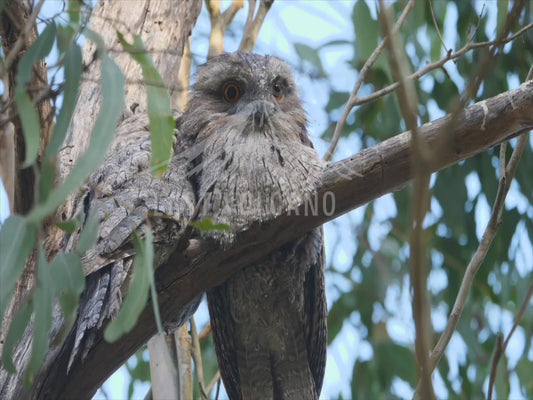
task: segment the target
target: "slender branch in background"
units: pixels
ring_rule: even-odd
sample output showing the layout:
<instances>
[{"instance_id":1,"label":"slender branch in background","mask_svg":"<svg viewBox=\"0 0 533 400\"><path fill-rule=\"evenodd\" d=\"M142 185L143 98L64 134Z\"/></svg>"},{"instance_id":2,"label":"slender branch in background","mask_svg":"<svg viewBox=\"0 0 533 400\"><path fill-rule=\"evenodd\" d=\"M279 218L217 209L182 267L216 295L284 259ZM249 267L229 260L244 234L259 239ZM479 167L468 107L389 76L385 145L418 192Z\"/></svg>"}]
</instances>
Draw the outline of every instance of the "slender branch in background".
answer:
<instances>
[{"instance_id":1,"label":"slender branch in background","mask_svg":"<svg viewBox=\"0 0 533 400\"><path fill-rule=\"evenodd\" d=\"M211 326L210 321L203 329L200 333L199 336L199 340L201 341L205 339L211 332Z\"/></svg>"},{"instance_id":2,"label":"slender branch in background","mask_svg":"<svg viewBox=\"0 0 533 400\"><path fill-rule=\"evenodd\" d=\"M244 7L244 0L233 0L231 4L222 14L223 24L227 27L231 22L235 16L238 11Z\"/></svg>"},{"instance_id":3,"label":"slender branch in background","mask_svg":"<svg viewBox=\"0 0 533 400\"><path fill-rule=\"evenodd\" d=\"M505 351L510 340L510 339L515 331L524 315L526 310L533 295L533 282L531 282L530 286L526 295L523 301L520 309L519 312L516 317L512 328L509 333L504 343L503 350Z\"/></svg>"},{"instance_id":4,"label":"slender branch in background","mask_svg":"<svg viewBox=\"0 0 533 400\"><path fill-rule=\"evenodd\" d=\"M144 400L151 400L153 399L153 395L152 388L151 386L150 388L146 394L144 398Z\"/></svg>"},{"instance_id":5,"label":"slender branch in background","mask_svg":"<svg viewBox=\"0 0 533 400\"><path fill-rule=\"evenodd\" d=\"M471 287L475 276L486 256L497 231L504 205L505 197L509 188L516 169L517 161L521 155L527 143L528 135L525 134L520 137L514 150L511 159L513 162L513 168L507 168L503 169L500 179L497 193L490 219L476 251L467 267L445 329L431 353L430 360L430 366L433 371L442 356L455 330L463 311ZM507 166L511 167L511 161Z\"/></svg>"},{"instance_id":6,"label":"slender branch in background","mask_svg":"<svg viewBox=\"0 0 533 400\"><path fill-rule=\"evenodd\" d=\"M488 51L479 62L475 72L471 76L461 97L460 101L456 102L453 106L451 114L451 118L447 129L451 130L456 122L457 118L470 100L474 98L495 60L496 51L502 48L509 33L512 26L515 26L525 6L525 0L519 0L513 4L511 11L507 15L502 29L498 33L496 39ZM440 152L443 146L453 146L448 135L442 135L443 142L437 148Z\"/></svg>"},{"instance_id":7,"label":"slender branch in background","mask_svg":"<svg viewBox=\"0 0 533 400\"><path fill-rule=\"evenodd\" d=\"M514 177L518 163L529 139L529 135L525 134L519 138L516 147L512 154L507 166L500 166L500 170L504 170L507 177ZM512 336L519 324L525 312L533 294L533 282L532 282L523 301L520 309L515 319L514 323L503 344L501 347L501 353L504 353ZM496 348L492 364L489 383L488 396L488 400L492 399L492 394L499 361L501 354L497 356L497 352L500 348ZM533 78L533 66L532 66L526 79L529 80ZM500 156L500 161L505 157ZM501 344L498 340L497 344Z\"/></svg>"},{"instance_id":8,"label":"slender branch in background","mask_svg":"<svg viewBox=\"0 0 533 400\"><path fill-rule=\"evenodd\" d=\"M275 0L261 0L259 7L254 19L251 18L252 13L255 9L255 0L249 2L250 9L247 20L241 42L238 50L251 52L255 46L258 36L260 30L264 21L264 20L274 1Z\"/></svg>"},{"instance_id":9,"label":"slender branch in background","mask_svg":"<svg viewBox=\"0 0 533 400\"><path fill-rule=\"evenodd\" d=\"M253 23L254 16L256 8L256 0L248 0L248 12L244 30L243 31L243 35L241 39L241 44L244 40L244 33L247 32L248 27Z\"/></svg>"},{"instance_id":10,"label":"slender branch in background","mask_svg":"<svg viewBox=\"0 0 533 400\"><path fill-rule=\"evenodd\" d=\"M498 332L496 339L494 353L492 361L492 367L490 372L488 394L487 399L492 400L493 389L496 377L497 372L497 368L499 361L504 353L503 342L503 334Z\"/></svg>"},{"instance_id":11,"label":"slender branch in background","mask_svg":"<svg viewBox=\"0 0 533 400\"><path fill-rule=\"evenodd\" d=\"M209 39L209 44L208 59L216 55L221 54L224 50L224 36L227 28L239 10L244 7L244 0L233 0L230 6L221 14L221 5L220 1L214 0L204 0L209 13L211 25L211 31Z\"/></svg>"},{"instance_id":12,"label":"slender branch in background","mask_svg":"<svg viewBox=\"0 0 533 400\"><path fill-rule=\"evenodd\" d=\"M357 98L357 95L367 74L383 50L389 37L385 37L380 43L370 56L361 69L359 76L354 86L354 88L339 120L336 125L330 145L323 159L330 162L331 160L335 149L341 136L347 118L354 106L354 102ZM392 29L392 34L396 34L413 8L416 0L410 0L404 9L400 17Z\"/></svg>"},{"instance_id":13,"label":"slender branch in background","mask_svg":"<svg viewBox=\"0 0 533 400\"><path fill-rule=\"evenodd\" d=\"M330 161L340 138L346 121L353 108L359 105L368 103L391 93L399 87L400 83L395 82L367 96L362 97L358 97L357 94L368 72L375 62L382 51L388 39L387 36L377 47L362 68L357 81L340 118L336 125L330 145L324 157L325 161ZM506 38L483 42L475 43L469 42L462 48L456 52L452 53L451 49L447 52L446 56L439 60L429 64L422 69L413 73L406 78L410 80L418 79L436 69L441 68L449 61L459 58L472 50L481 48L509 43L533 28L533 23L530 23L519 30L514 34ZM414 1L410 1L407 5L402 14L393 28L392 31L396 33L405 20L414 5Z\"/></svg>"},{"instance_id":14,"label":"slender branch in background","mask_svg":"<svg viewBox=\"0 0 533 400\"><path fill-rule=\"evenodd\" d=\"M34 8L31 14L27 20L26 24L20 33L15 42L12 46L9 52L5 56L2 68L0 71L0 76L3 76L9 69L11 65L20 54L22 47L26 44L26 40L30 34L31 31L34 27L35 22L44 4L44 0L41 0ZM8 12L9 8L5 6L5 11Z\"/></svg>"},{"instance_id":15,"label":"slender branch in background","mask_svg":"<svg viewBox=\"0 0 533 400\"><path fill-rule=\"evenodd\" d=\"M191 41L189 37L184 47L180 67L178 74L178 85L177 94L178 98L177 105L179 109L183 110L188 102L189 88L190 84L191 62L191 58L190 45Z\"/></svg>"},{"instance_id":16,"label":"slender branch in background","mask_svg":"<svg viewBox=\"0 0 533 400\"><path fill-rule=\"evenodd\" d=\"M193 360L195 365L195 369L197 378L200 388L200 392L202 399L207 399L209 391L206 390L204 376L203 365L201 351L200 342L194 317L190 318L190 330L192 342L192 347L191 352Z\"/></svg>"},{"instance_id":17,"label":"slender branch in background","mask_svg":"<svg viewBox=\"0 0 533 400\"><path fill-rule=\"evenodd\" d=\"M433 5L433 0L428 0L429 6L430 6L430 10L434 26L438 36L447 54L449 51L443 38L439 27L435 16Z\"/></svg>"},{"instance_id":18,"label":"slender branch in background","mask_svg":"<svg viewBox=\"0 0 533 400\"><path fill-rule=\"evenodd\" d=\"M461 285L445 329L441 335L430 356L430 366L433 371L442 356L455 330L463 311L471 287L475 276L486 256L497 230L503 210L504 200L515 174L518 163L527 144L529 135L525 134L518 139L516 146L506 167L505 166L505 161L501 159L505 156L505 152L500 153L500 181L492 213L479 245L466 269ZM529 71L526 81L533 79L533 68Z\"/></svg>"},{"instance_id":19,"label":"slender branch in background","mask_svg":"<svg viewBox=\"0 0 533 400\"><path fill-rule=\"evenodd\" d=\"M193 399L193 393L194 387L192 370L193 372L192 361L192 342L187 325L185 324L174 331L174 341L176 345L178 373L178 392L179 394L178 399ZM163 397L153 396L156 398L170 398L168 397Z\"/></svg>"},{"instance_id":20,"label":"slender branch in background","mask_svg":"<svg viewBox=\"0 0 533 400\"><path fill-rule=\"evenodd\" d=\"M386 41L391 71L395 80L399 82L398 101L403 118L411 134L412 151L411 156L411 168L413 172L413 199L411 211L413 222L410 243L410 279L413 292L412 308L416 334L415 343L415 348L421 385L421 394L424 399L434 399L435 396L431 378L431 371L428 367L428 357L432 332L430 309L427 290L427 280L428 270L423 224L430 198L429 187L430 174L426 164L428 155L419 137L417 121L418 117L418 100L413 80L404 79L409 75L409 65L404 51L399 51L404 48L400 35L393 35L391 10L381 0L379 17L384 35L391 39Z\"/></svg>"},{"instance_id":21,"label":"slender branch in background","mask_svg":"<svg viewBox=\"0 0 533 400\"><path fill-rule=\"evenodd\" d=\"M510 340L510 339L518 326L526 310L533 295L533 281L529 287L528 291L524 299L520 308L519 312L516 317L513 325L505 341L502 346L502 333L498 334L495 349L495 351L491 367L488 392L488 399L491 400L498 366L502 354L504 354Z\"/></svg>"},{"instance_id":22,"label":"slender branch in background","mask_svg":"<svg viewBox=\"0 0 533 400\"><path fill-rule=\"evenodd\" d=\"M220 382L221 377L220 370L217 370L216 374L214 376L209 384L207 388L207 391L209 394L217 383L219 384L217 387L217 392L215 398L219 399L218 398L218 397Z\"/></svg>"},{"instance_id":23,"label":"slender branch in background","mask_svg":"<svg viewBox=\"0 0 533 400\"><path fill-rule=\"evenodd\" d=\"M440 60L429 64L424 68L408 76L407 79L418 79L435 69L442 68L447 62L461 57L471 50L492 46L499 43L504 44L512 41L525 33L533 27L533 23L530 23L518 31L513 35L503 40L498 40L475 43L468 43L457 52L453 53L449 50L447 55ZM379 90L367 96L359 98L355 98L352 105L355 106L370 102L391 93L398 88L400 82L396 82L386 87Z\"/></svg>"}]
</instances>

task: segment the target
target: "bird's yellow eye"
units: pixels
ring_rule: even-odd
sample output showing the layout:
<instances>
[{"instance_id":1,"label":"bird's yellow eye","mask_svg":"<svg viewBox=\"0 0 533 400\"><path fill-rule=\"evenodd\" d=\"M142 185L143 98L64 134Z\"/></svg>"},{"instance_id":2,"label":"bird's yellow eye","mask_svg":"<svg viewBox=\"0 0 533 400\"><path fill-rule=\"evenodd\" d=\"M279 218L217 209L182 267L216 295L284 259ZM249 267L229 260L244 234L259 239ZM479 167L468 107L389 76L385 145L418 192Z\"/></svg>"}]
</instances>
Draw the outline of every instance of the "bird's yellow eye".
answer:
<instances>
[{"instance_id":1,"label":"bird's yellow eye","mask_svg":"<svg viewBox=\"0 0 533 400\"><path fill-rule=\"evenodd\" d=\"M283 88L281 84L277 83L275 83L272 88L272 92L275 99L279 101L280 100L282 99L283 95Z\"/></svg>"},{"instance_id":2,"label":"bird's yellow eye","mask_svg":"<svg viewBox=\"0 0 533 400\"><path fill-rule=\"evenodd\" d=\"M235 83L228 83L224 88L224 100L230 103L234 103L236 102L240 99L241 93L239 86Z\"/></svg>"}]
</instances>

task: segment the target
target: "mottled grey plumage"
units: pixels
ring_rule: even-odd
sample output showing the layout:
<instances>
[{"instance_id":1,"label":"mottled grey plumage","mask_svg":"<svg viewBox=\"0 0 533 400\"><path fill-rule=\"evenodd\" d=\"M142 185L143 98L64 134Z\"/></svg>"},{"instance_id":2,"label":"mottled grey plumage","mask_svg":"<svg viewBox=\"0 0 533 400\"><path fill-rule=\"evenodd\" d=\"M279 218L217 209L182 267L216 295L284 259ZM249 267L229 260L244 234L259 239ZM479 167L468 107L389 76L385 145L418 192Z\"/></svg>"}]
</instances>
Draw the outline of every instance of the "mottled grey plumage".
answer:
<instances>
[{"instance_id":1,"label":"mottled grey plumage","mask_svg":"<svg viewBox=\"0 0 533 400\"><path fill-rule=\"evenodd\" d=\"M301 105L289 67L278 58L245 53L218 55L199 68L188 107L182 118L181 131L188 136L191 147L198 156L191 165L197 197L200 205L198 218L210 217L214 222L229 224L232 231L215 234L218 240L227 244L233 240L233 233L247 228L252 222L266 220L296 207L306 201L312 193L323 167L307 135L305 113ZM208 302L218 361L226 389L231 399L316 399L320 392L325 367L327 338L322 229L318 228L237 273L222 285L208 292Z\"/></svg>"},{"instance_id":2,"label":"mottled grey plumage","mask_svg":"<svg viewBox=\"0 0 533 400\"><path fill-rule=\"evenodd\" d=\"M87 280L86 288L80 302L73 346L69 366L78 358L84 359L93 346L98 328L116 314L122 305L122 298L127 290L134 257L132 238L134 232L142 236L146 229L151 229L154 236L154 262L156 266L166 261L177 245L180 232L188 221L194 209L195 195L191 184L187 179L187 158L176 130L174 145L175 154L168 169L161 179L157 179L152 175L150 158L151 146L147 113L139 111L124 116L117 129L117 135L104 163L92 173L78 202L78 214L86 217L92 214L100 221L96 246L84 256L83 262ZM184 308L182 315L176 316L175 325L180 324L187 320L195 310L199 301L199 297ZM79 236L79 232L70 236L66 251L75 249Z\"/></svg>"}]
</instances>

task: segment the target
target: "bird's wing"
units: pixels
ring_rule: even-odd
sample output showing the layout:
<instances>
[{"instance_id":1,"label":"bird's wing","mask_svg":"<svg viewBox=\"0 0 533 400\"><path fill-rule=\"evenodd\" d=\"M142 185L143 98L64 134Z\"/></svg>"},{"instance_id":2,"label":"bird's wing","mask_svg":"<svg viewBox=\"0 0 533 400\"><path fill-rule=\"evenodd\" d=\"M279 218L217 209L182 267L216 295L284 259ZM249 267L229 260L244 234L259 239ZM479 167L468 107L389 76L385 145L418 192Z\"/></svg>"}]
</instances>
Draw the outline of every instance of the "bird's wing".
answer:
<instances>
[{"instance_id":1,"label":"bird's wing","mask_svg":"<svg viewBox=\"0 0 533 400\"><path fill-rule=\"evenodd\" d=\"M86 288L80 300L73 348L68 368L79 354L82 361L92 347L97 330L120 309L128 284L135 253L132 243L134 233L143 236L148 228L153 231L156 266L164 262L176 248L181 230L193 211L195 199L193 189L187 177L186 156L178 153L181 147L177 131L175 137L175 153L167 171L160 180L151 174L151 148L148 118L145 112L139 112L125 118L118 126L116 138L103 163L90 176L84 193L78 200L78 212L82 219L92 216L98 219L100 223L95 247L87 252L83 258L84 271L87 276ZM67 251L75 249L80 236L78 231L68 239Z\"/></svg>"},{"instance_id":2,"label":"bird's wing","mask_svg":"<svg viewBox=\"0 0 533 400\"><path fill-rule=\"evenodd\" d=\"M310 233L313 237L310 255L315 255L314 261L311 265L306 275L304 286L304 294L307 322L306 326L307 330L307 347L310 370L313 376L317 395L319 396L325 371L328 335L327 326L327 304L325 296L325 257L323 239L323 229L321 226Z\"/></svg>"}]
</instances>

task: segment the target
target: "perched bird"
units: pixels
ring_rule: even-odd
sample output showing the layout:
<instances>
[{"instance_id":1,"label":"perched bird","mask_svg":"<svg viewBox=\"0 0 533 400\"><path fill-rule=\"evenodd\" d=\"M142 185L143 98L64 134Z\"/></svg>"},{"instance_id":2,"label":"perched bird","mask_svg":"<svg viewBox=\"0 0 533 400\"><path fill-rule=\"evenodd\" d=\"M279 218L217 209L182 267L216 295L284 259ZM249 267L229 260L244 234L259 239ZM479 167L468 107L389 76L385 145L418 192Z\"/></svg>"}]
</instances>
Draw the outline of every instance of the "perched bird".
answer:
<instances>
[{"instance_id":1,"label":"perched bird","mask_svg":"<svg viewBox=\"0 0 533 400\"><path fill-rule=\"evenodd\" d=\"M310 198L324 165L314 150L306 129L306 117L297 93L291 70L283 61L275 57L240 52L215 56L198 69L188 106L180 122L180 130L197 156L191 163L190 172L198 203L198 218L210 218L213 222L230 225L229 231L215 232L215 238L226 245L233 241L234 233L246 229L251 223L266 220L295 208ZM227 393L231 399L317 399L320 393L325 367L327 339L323 237L322 228L317 228L236 273L221 285L209 291L207 295L215 346L220 369Z\"/></svg>"}]
</instances>

